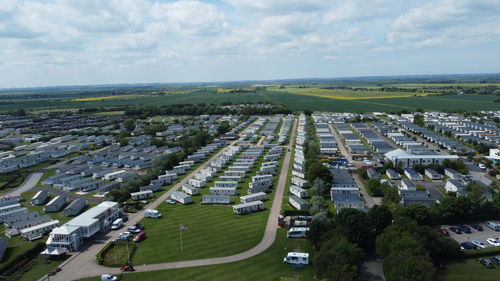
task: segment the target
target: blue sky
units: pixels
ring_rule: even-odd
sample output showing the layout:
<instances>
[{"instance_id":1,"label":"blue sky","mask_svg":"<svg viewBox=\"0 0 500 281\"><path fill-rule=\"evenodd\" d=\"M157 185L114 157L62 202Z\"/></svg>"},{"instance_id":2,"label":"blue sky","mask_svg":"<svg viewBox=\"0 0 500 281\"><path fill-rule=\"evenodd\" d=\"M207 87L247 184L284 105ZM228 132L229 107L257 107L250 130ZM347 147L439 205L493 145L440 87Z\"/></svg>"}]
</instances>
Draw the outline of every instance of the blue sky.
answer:
<instances>
[{"instance_id":1,"label":"blue sky","mask_svg":"<svg viewBox=\"0 0 500 281\"><path fill-rule=\"evenodd\" d=\"M250 80L290 78L457 73L500 73L500 0L419 0L407 1L385 0L236 0L199 1L101 0L0 0L0 88L14 87L89 84Z\"/></svg>"}]
</instances>

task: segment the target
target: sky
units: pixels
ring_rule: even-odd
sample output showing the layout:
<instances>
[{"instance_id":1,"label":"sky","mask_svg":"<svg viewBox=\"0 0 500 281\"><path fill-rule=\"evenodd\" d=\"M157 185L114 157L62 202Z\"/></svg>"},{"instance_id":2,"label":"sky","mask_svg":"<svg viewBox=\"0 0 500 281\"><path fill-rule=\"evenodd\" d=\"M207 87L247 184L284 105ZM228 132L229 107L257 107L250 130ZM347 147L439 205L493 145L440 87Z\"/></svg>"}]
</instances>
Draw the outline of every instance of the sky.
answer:
<instances>
[{"instance_id":1,"label":"sky","mask_svg":"<svg viewBox=\"0 0 500 281\"><path fill-rule=\"evenodd\" d=\"M257 80L296 78L330 78L339 77L430 74L500 73L500 0L223 0L205 1L189 0L171 1L149 0L0 0L0 88L95 84Z\"/></svg>"}]
</instances>

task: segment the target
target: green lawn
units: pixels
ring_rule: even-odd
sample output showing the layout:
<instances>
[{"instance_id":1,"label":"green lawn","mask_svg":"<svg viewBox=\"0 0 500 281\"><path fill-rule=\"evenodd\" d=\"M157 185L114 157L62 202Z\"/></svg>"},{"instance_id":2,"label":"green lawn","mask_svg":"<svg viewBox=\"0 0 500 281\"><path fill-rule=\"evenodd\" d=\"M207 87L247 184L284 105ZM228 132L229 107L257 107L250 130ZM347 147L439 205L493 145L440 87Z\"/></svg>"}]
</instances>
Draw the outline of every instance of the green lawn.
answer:
<instances>
[{"instance_id":1,"label":"green lawn","mask_svg":"<svg viewBox=\"0 0 500 281\"><path fill-rule=\"evenodd\" d=\"M140 222L146 227L147 239L139 244L133 258L133 264L148 264L164 262L226 256L242 252L256 246L262 239L274 195L274 190L268 196L264 211L243 216L234 215L231 206L200 205L201 195L193 196L194 203L189 205L170 205L163 203L157 208L164 216L160 219L144 219ZM253 169L239 186L238 192L242 195L246 194L248 183L259 168L267 149L256 162ZM182 232L183 238L183 248L181 252L179 225L188 225L188 230ZM210 184L200 190L200 194L208 194L209 186L213 186L216 177ZM234 203L239 203L239 196L233 198ZM279 179L275 176L275 185ZM277 171L281 168L281 161Z\"/></svg>"},{"instance_id":2,"label":"green lawn","mask_svg":"<svg viewBox=\"0 0 500 281\"><path fill-rule=\"evenodd\" d=\"M466 259L454 262L447 264L447 269L442 272L442 281L496 281L500 280L500 267L496 267L491 269L486 268L478 262L478 258L474 258L470 259Z\"/></svg>"},{"instance_id":3,"label":"green lawn","mask_svg":"<svg viewBox=\"0 0 500 281\"><path fill-rule=\"evenodd\" d=\"M54 260L50 261L48 265L46 266L43 259L45 259L41 256L39 256L34 260L34 264L30 267L28 269L27 267L25 272L20 273L15 277L19 277L16 281L29 281L36 280L47 274L47 268L49 271L58 266L65 261L63 260Z\"/></svg>"},{"instance_id":4,"label":"green lawn","mask_svg":"<svg viewBox=\"0 0 500 281\"><path fill-rule=\"evenodd\" d=\"M304 239L290 239L286 238L286 229L278 229L276 240L272 246L264 252L251 258L242 261L226 264L167 270L128 274L121 276L120 281L141 281L146 280L154 281L158 280L181 281L191 281L195 280L212 281L274 281L278 280L297 281L308 281L313 280L313 270L312 266L307 266L301 269L297 269L283 263L283 257L290 251L295 251L312 252L311 247L308 241ZM91 281L99 280L98 277L82 279L81 281Z\"/></svg>"}]
</instances>

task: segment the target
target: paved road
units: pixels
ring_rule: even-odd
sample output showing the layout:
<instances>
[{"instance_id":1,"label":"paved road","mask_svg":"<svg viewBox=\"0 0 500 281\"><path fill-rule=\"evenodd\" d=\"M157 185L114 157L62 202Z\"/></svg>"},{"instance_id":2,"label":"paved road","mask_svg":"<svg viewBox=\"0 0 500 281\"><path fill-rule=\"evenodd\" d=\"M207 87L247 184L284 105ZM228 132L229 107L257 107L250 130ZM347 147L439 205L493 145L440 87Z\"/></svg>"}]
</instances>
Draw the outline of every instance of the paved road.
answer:
<instances>
[{"instance_id":1,"label":"paved road","mask_svg":"<svg viewBox=\"0 0 500 281\"><path fill-rule=\"evenodd\" d=\"M361 180L358 175L359 174L353 173L353 177L356 183L359 187L362 195L364 199L366 205L369 209L375 205L380 205L381 203L381 198L375 198L371 197L365 189L363 184ZM329 124L330 130L337 142L337 143L342 155L350 162L354 164L356 168L359 168L363 165L358 161L354 161L342 142L340 137L337 133L335 129L334 130L333 125Z\"/></svg>"},{"instance_id":2,"label":"paved road","mask_svg":"<svg viewBox=\"0 0 500 281\"><path fill-rule=\"evenodd\" d=\"M36 185L43 175L43 173L41 172L37 172L30 174L21 185L9 192L3 195L5 195L20 194L31 189Z\"/></svg>"},{"instance_id":3,"label":"paved road","mask_svg":"<svg viewBox=\"0 0 500 281\"><path fill-rule=\"evenodd\" d=\"M276 235L278 215L279 215L291 158L291 153L286 148L286 153L272 206L262 241L255 247L242 253L231 256L217 258L175 262L147 265L135 266L137 272L166 269L228 263L237 261L249 258L263 252L273 244ZM79 279L98 275L106 273L116 274L120 273L119 269L100 266L95 263L95 256L108 242L115 239L118 235L120 231L114 231L97 238L98 242L95 241L80 253L76 254L67 261L61 265L62 271L49 279L56 281L60 280L65 281ZM153 209L169 197L172 192L178 189L194 175L207 166L225 150L223 149L217 153L208 160L200 167L192 172L181 181L175 185L159 198L144 208L146 209ZM129 220L124 224L124 229L136 223L144 217L144 210L133 215L129 216ZM295 137L297 123L296 121L288 147L291 151ZM38 280L47 280L45 276Z\"/></svg>"}]
</instances>

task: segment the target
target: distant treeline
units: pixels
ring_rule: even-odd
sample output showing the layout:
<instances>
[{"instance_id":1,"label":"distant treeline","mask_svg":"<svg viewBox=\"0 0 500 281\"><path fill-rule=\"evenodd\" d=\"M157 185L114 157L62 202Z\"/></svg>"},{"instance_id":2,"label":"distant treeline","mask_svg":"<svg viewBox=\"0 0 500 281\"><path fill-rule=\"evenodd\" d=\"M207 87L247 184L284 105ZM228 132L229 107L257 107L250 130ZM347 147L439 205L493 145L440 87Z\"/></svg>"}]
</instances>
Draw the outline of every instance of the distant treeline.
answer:
<instances>
[{"instance_id":1,"label":"distant treeline","mask_svg":"<svg viewBox=\"0 0 500 281\"><path fill-rule=\"evenodd\" d=\"M255 115L282 114L291 114L293 111L283 106L264 107L246 106L239 108L224 108L214 105L199 104L195 105L191 104L178 104L176 105L171 105L158 107L150 106L144 106L130 107L125 110L125 114L129 116L135 116L143 118L159 115L191 115L214 114L232 114Z\"/></svg>"}]
</instances>

